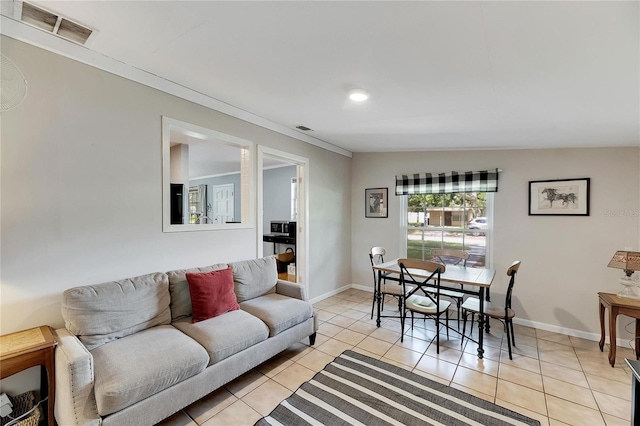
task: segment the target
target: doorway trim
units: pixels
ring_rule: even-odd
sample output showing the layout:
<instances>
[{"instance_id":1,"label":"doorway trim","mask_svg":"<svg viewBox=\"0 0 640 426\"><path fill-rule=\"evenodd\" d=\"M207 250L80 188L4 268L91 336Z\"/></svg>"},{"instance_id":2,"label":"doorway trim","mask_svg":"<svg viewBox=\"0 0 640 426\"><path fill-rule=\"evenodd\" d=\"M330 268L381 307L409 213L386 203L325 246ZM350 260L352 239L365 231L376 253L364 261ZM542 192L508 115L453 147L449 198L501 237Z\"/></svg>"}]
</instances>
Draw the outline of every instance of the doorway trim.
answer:
<instances>
[{"instance_id":1,"label":"doorway trim","mask_svg":"<svg viewBox=\"0 0 640 426\"><path fill-rule=\"evenodd\" d=\"M309 188L308 169L309 159L305 157L300 156L283 151L260 145L257 145L257 163L258 167L257 180L257 196L258 214L256 230L256 237L258 241L257 248L257 258L263 257L263 239L264 231L263 227L264 215L264 198L263 189L264 181L263 170L264 158L270 158L279 160L290 163L296 166L298 183L298 207L296 246L296 281L304 286L309 294L309 281L308 277L309 265L309 260L308 256L309 250L308 226L309 220Z\"/></svg>"}]
</instances>

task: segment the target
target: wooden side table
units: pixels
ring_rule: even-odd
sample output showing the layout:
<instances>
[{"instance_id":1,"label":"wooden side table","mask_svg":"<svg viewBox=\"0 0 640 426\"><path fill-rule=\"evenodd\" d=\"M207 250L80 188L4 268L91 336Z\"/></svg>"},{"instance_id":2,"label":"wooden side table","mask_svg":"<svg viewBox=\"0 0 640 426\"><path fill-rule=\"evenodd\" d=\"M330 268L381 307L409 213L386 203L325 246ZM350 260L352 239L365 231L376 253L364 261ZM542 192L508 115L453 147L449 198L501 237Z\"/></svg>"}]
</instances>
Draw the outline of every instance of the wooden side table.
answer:
<instances>
[{"instance_id":1,"label":"wooden side table","mask_svg":"<svg viewBox=\"0 0 640 426\"><path fill-rule=\"evenodd\" d=\"M50 426L54 425L55 372L54 351L57 341L50 326L42 326L34 328L0 336L0 380L31 367L42 365L46 373L46 380L44 380L44 370L42 375L40 396L41 400L44 395L48 395L46 416Z\"/></svg>"},{"instance_id":2,"label":"wooden side table","mask_svg":"<svg viewBox=\"0 0 640 426\"><path fill-rule=\"evenodd\" d=\"M616 354L616 330L617 316L622 314L636 319L635 340L635 346L636 360L640 352L640 299L635 299L619 297L615 294L598 292L600 306L599 310L601 333L601 338L599 342L599 347L602 353L605 340L605 331L604 312L607 307L609 310L609 320L610 346L608 359L611 366L614 367Z\"/></svg>"}]
</instances>

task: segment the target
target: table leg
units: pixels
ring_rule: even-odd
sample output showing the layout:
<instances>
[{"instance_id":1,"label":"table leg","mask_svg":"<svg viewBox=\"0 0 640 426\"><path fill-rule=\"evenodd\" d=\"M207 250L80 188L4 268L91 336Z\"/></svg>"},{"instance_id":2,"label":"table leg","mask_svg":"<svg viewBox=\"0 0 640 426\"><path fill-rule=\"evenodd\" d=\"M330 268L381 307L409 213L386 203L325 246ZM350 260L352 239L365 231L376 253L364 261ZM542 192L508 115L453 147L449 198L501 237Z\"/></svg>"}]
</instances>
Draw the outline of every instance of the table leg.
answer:
<instances>
[{"instance_id":1,"label":"table leg","mask_svg":"<svg viewBox=\"0 0 640 426\"><path fill-rule=\"evenodd\" d=\"M615 364L616 348L616 324L618 312L617 308L612 306L609 313L610 342L609 359L609 363L613 368Z\"/></svg>"},{"instance_id":2,"label":"table leg","mask_svg":"<svg viewBox=\"0 0 640 426\"><path fill-rule=\"evenodd\" d=\"M634 374L632 376L632 391L631 414L631 425L637 426L640 422L640 418L638 417L640 413L640 395L638 391L638 380Z\"/></svg>"},{"instance_id":3,"label":"table leg","mask_svg":"<svg viewBox=\"0 0 640 426\"><path fill-rule=\"evenodd\" d=\"M377 309L376 324L378 328L380 327L381 323L380 317L381 313L381 305L382 301L381 286L382 275L381 271L378 271L378 275L375 292L376 292L376 301Z\"/></svg>"},{"instance_id":4,"label":"table leg","mask_svg":"<svg viewBox=\"0 0 640 426\"><path fill-rule=\"evenodd\" d=\"M487 319L485 322L485 331L486 333L490 333L490 322L488 318ZM484 291L486 291L486 295L485 300L489 302L490 302L490 289L488 288ZM483 298L479 299L482 300L482 299ZM483 307L479 308L482 309L482 308Z\"/></svg>"},{"instance_id":5,"label":"table leg","mask_svg":"<svg viewBox=\"0 0 640 426\"><path fill-rule=\"evenodd\" d=\"M640 319L636 318L635 338L635 348L636 360L640 359Z\"/></svg>"},{"instance_id":6,"label":"table leg","mask_svg":"<svg viewBox=\"0 0 640 426\"><path fill-rule=\"evenodd\" d=\"M601 333L601 337L599 343L599 347L601 352L603 352L604 345L605 341L605 323L604 319L605 307L601 300L600 303L599 310L599 314Z\"/></svg>"},{"instance_id":7,"label":"table leg","mask_svg":"<svg viewBox=\"0 0 640 426\"><path fill-rule=\"evenodd\" d=\"M41 349L38 355L39 362L40 378L39 400L42 401L46 400L42 405L43 416L46 421L44 424L51 426L55 425L54 417L55 391L55 370L54 347Z\"/></svg>"},{"instance_id":8,"label":"table leg","mask_svg":"<svg viewBox=\"0 0 640 426\"><path fill-rule=\"evenodd\" d=\"M478 348L477 352L478 354L478 358L482 359L484 351L483 346L483 337L484 315L484 287L480 287L479 292L479 318L478 333L479 331L478 340Z\"/></svg>"},{"instance_id":9,"label":"table leg","mask_svg":"<svg viewBox=\"0 0 640 426\"><path fill-rule=\"evenodd\" d=\"M54 407L55 409L55 376L54 372L55 368L54 353L55 352L51 351L51 359L47 363L48 387L49 385L48 394L49 394L48 405L49 425L54 426L55 424Z\"/></svg>"}]
</instances>

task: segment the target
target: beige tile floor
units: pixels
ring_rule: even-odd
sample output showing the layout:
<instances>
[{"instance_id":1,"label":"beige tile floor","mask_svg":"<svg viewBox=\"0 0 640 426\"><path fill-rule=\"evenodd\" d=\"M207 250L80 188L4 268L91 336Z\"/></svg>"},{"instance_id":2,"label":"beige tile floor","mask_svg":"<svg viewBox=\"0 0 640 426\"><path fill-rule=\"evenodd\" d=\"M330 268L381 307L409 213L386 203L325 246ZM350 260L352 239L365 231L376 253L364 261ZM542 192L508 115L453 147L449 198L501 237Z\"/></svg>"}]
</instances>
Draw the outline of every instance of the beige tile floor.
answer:
<instances>
[{"instance_id":1,"label":"beige tile floor","mask_svg":"<svg viewBox=\"0 0 640 426\"><path fill-rule=\"evenodd\" d=\"M321 322L315 346L310 347L306 339L161 423L165 426L226 425L252 425L263 416L268 414L283 400L345 349L351 349L393 364L521 413L540 420L541 425L630 425L631 373L623 359L633 357L632 349L618 348L615 368L610 367L607 360L608 346L602 354L596 342L516 325L515 330L517 346L514 350L513 361L509 359L500 322L492 323L491 334L486 336L484 361L476 357L477 345L465 339L463 347L457 334L451 332L449 340L442 331L440 354L431 340L435 335L434 320L417 320L413 330L406 331L404 342L400 342L400 322L395 319L384 319L381 328L376 328L375 321L370 319L372 293L351 289L314 304ZM391 299L384 305L389 314L397 313L397 304Z\"/></svg>"}]
</instances>

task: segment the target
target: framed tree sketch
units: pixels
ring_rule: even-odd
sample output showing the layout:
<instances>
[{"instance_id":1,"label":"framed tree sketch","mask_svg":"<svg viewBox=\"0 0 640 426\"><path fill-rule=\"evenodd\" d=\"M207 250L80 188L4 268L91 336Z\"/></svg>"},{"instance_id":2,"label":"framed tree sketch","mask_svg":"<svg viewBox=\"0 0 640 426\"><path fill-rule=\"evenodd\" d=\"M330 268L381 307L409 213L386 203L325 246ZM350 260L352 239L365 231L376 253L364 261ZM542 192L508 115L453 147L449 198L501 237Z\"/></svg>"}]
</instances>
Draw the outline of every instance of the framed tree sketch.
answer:
<instances>
[{"instance_id":1,"label":"framed tree sketch","mask_svg":"<svg viewBox=\"0 0 640 426\"><path fill-rule=\"evenodd\" d=\"M370 188L365 190L365 217L370 218L388 218L388 213L387 209L388 201L388 188Z\"/></svg>"},{"instance_id":2,"label":"framed tree sketch","mask_svg":"<svg viewBox=\"0 0 640 426\"><path fill-rule=\"evenodd\" d=\"M579 179L532 181L529 182L529 215L556 215L579 216L589 216L589 200L590 178L581 178Z\"/></svg>"}]
</instances>

